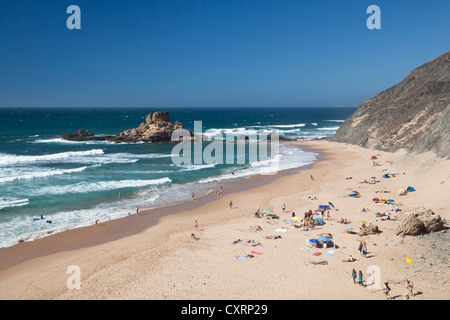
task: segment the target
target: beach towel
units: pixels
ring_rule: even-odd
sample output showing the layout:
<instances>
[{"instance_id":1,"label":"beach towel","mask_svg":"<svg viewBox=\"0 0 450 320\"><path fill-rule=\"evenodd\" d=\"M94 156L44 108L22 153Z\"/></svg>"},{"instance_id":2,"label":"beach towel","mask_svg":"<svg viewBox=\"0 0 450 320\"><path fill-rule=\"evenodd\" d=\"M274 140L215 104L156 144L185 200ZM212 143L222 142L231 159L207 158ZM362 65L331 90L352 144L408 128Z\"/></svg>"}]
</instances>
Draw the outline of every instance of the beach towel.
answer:
<instances>
[{"instance_id":1,"label":"beach towel","mask_svg":"<svg viewBox=\"0 0 450 320\"><path fill-rule=\"evenodd\" d=\"M321 253L320 252L316 252L312 255L317 256L321 255Z\"/></svg>"},{"instance_id":2,"label":"beach towel","mask_svg":"<svg viewBox=\"0 0 450 320\"><path fill-rule=\"evenodd\" d=\"M255 254L263 254L261 252L257 252L253 251L250 253Z\"/></svg>"},{"instance_id":3,"label":"beach towel","mask_svg":"<svg viewBox=\"0 0 450 320\"><path fill-rule=\"evenodd\" d=\"M288 232L284 229L276 229L275 232Z\"/></svg>"},{"instance_id":4,"label":"beach towel","mask_svg":"<svg viewBox=\"0 0 450 320\"><path fill-rule=\"evenodd\" d=\"M237 256L234 258L239 259L246 259L249 257L245 256Z\"/></svg>"}]
</instances>

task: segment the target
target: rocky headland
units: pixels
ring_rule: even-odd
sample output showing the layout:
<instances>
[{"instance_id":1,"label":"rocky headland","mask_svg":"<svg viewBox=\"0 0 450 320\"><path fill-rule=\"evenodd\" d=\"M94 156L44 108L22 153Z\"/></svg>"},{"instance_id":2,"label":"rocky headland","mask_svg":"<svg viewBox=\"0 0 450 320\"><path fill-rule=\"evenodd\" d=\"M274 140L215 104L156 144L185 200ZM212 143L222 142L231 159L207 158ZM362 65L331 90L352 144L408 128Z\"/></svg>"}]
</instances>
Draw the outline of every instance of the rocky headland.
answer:
<instances>
[{"instance_id":1,"label":"rocky headland","mask_svg":"<svg viewBox=\"0 0 450 320\"><path fill-rule=\"evenodd\" d=\"M379 150L392 152L402 149L419 153L431 151L444 158L450 157L450 50L439 57L415 69L400 83L382 92L360 105L353 115L348 118L340 127L335 135L331 137L331 141L345 142Z\"/></svg>"}]
</instances>

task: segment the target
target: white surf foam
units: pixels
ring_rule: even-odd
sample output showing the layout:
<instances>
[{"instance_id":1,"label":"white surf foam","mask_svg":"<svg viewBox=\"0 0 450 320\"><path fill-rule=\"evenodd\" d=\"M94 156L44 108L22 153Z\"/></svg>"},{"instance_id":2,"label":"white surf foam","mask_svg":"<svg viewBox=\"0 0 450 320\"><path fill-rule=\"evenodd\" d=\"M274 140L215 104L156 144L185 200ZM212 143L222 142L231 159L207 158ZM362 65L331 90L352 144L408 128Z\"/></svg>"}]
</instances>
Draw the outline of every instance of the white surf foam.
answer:
<instances>
[{"instance_id":1,"label":"white surf foam","mask_svg":"<svg viewBox=\"0 0 450 320\"><path fill-rule=\"evenodd\" d=\"M24 199L15 198L11 197L7 197L5 198L1 197L0 200L0 210L10 207L15 207L28 205L29 201L29 199L28 198Z\"/></svg>"},{"instance_id":2,"label":"white surf foam","mask_svg":"<svg viewBox=\"0 0 450 320\"><path fill-rule=\"evenodd\" d=\"M152 185L159 185L172 182L172 180L167 177L164 178L147 180L130 180L108 181L103 181L88 183L78 183L70 185L62 186L56 186L40 188L40 189L33 192L32 191L32 195L49 195L47 194L56 195L66 194L83 193L96 192L120 189L127 188L131 188L144 187Z\"/></svg>"},{"instance_id":3,"label":"white surf foam","mask_svg":"<svg viewBox=\"0 0 450 320\"><path fill-rule=\"evenodd\" d=\"M32 156L26 155L15 155L0 153L0 165L9 165L29 163L61 161L67 159L82 157L87 156L99 155L103 155L104 151L101 149L92 149L94 150L80 151L72 151L53 154L43 155L36 155Z\"/></svg>"},{"instance_id":4,"label":"white surf foam","mask_svg":"<svg viewBox=\"0 0 450 320\"><path fill-rule=\"evenodd\" d=\"M0 177L0 183L4 183L19 180L29 180L33 179L51 177L51 176L67 174L76 173L82 172L88 168L87 166L83 166L83 167L71 169L58 169L48 170L41 168L31 168L36 171L30 171L25 173L20 170L14 170L14 172L6 172L9 174L5 177ZM13 170L8 170L11 171Z\"/></svg>"}]
</instances>

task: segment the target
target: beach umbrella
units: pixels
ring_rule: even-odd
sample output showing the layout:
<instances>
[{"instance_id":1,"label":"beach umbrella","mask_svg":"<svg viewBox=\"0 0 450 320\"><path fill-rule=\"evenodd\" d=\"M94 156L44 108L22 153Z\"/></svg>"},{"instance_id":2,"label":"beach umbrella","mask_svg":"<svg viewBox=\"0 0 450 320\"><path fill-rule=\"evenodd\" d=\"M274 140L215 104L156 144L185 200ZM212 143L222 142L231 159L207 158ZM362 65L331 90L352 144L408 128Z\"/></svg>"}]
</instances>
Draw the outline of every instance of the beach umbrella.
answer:
<instances>
[{"instance_id":1,"label":"beach umbrella","mask_svg":"<svg viewBox=\"0 0 450 320\"><path fill-rule=\"evenodd\" d=\"M301 221L301 218L299 217L292 217L291 220L295 220L293 221L297 222Z\"/></svg>"},{"instance_id":2,"label":"beach umbrella","mask_svg":"<svg viewBox=\"0 0 450 320\"><path fill-rule=\"evenodd\" d=\"M332 242L332 240L326 237L319 237L318 240L321 240L325 242Z\"/></svg>"},{"instance_id":3,"label":"beach umbrella","mask_svg":"<svg viewBox=\"0 0 450 320\"><path fill-rule=\"evenodd\" d=\"M357 221L360 223L366 223L366 221Z\"/></svg>"},{"instance_id":4,"label":"beach umbrella","mask_svg":"<svg viewBox=\"0 0 450 320\"><path fill-rule=\"evenodd\" d=\"M272 213L274 212L270 209L265 209L264 212L268 213Z\"/></svg>"},{"instance_id":5,"label":"beach umbrella","mask_svg":"<svg viewBox=\"0 0 450 320\"><path fill-rule=\"evenodd\" d=\"M307 240L306 243L309 246L317 246L320 242L319 240L315 239L309 239L311 240Z\"/></svg>"},{"instance_id":6,"label":"beach umbrella","mask_svg":"<svg viewBox=\"0 0 450 320\"><path fill-rule=\"evenodd\" d=\"M353 230L353 228L351 227L347 227L343 230L349 231L347 230Z\"/></svg>"},{"instance_id":7,"label":"beach umbrella","mask_svg":"<svg viewBox=\"0 0 450 320\"><path fill-rule=\"evenodd\" d=\"M297 222L291 219L287 219L286 222L290 223L294 223Z\"/></svg>"}]
</instances>

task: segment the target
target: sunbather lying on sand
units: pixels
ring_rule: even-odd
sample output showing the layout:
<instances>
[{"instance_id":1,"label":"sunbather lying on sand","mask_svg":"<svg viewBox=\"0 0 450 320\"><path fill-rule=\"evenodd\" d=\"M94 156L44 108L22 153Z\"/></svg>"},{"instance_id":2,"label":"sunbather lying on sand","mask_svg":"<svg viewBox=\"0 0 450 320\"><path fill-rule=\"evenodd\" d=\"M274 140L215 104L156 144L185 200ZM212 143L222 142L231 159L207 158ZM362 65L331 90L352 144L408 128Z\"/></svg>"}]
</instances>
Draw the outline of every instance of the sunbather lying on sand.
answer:
<instances>
[{"instance_id":1,"label":"sunbather lying on sand","mask_svg":"<svg viewBox=\"0 0 450 320\"><path fill-rule=\"evenodd\" d=\"M275 236L271 235L269 236L265 236L264 239L280 239L283 237L279 236Z\"/></svg>"},{"instance_id":2,"label":"sunbather lying on sand","mask_svg":"<svg viewBox=\"0 0 450 320\"><path fill-rule=\"evenodd\" d=\"M346 260L342 260L342 262L353 262L358 261L350 255L350 257Z\"/></svg>"}]
</instances>

